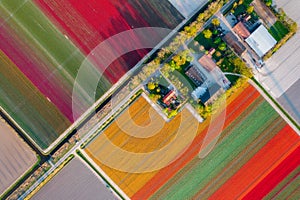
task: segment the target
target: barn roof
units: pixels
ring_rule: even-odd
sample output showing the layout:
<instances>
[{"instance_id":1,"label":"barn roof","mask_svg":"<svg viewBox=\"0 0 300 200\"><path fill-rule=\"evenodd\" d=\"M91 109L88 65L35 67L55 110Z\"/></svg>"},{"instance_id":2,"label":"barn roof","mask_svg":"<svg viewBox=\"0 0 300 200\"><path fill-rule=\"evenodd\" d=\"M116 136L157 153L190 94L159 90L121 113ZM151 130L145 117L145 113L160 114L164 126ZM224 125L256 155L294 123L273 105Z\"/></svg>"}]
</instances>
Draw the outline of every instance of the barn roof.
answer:
<instances>
[{"instance_id":1,"label":"barn roof","mask_svg":"<svg viewBox=\"0 0 300 200\"><path fill-rule=\"evenodd\" d=\"M262 57L273 47L274 47L277 42L263 25L260 25L246 40L246 41L252 49L256 52L258 56Z\"/></svg>"}]
</instances>

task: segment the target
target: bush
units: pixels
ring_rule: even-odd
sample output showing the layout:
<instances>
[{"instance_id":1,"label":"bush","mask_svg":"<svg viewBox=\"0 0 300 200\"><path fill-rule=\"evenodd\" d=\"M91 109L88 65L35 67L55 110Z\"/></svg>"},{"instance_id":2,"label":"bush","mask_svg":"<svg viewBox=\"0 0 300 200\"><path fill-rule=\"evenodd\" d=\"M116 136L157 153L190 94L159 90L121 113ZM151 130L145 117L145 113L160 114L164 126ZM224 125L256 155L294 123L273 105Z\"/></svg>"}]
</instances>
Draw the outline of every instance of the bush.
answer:
<instances>
[{"instance_id":1,"label":"bush","mask_svg":"<svg viewBox=\"0 0 300 200\"><path fill-rule=\"evenodd\" d=\"M203 31L203 34L206 39L210 39L212 36L212 32L208 29L207 29Z\"/></svg>"},{"instance_id":2,"label":"bush","mask_svg":"<svg viewBox=\"0 0 300 200\"><path fill-rule=\"evenodd\" d=\"M249 14L253 13L254 9L254 7L253 6L249 6L247 9L247 13Z\"/></svg>"},{"instance_id":3,"label":"bush","mask_svg":"<svg viewBox=\"0 0 300 200\"><path fill-rule=\"evenodd\" d=\"M273 0L264 0L265 4L269 7L271 6L273 2L271 1Z\"/></svg>"},{"instance_id":4,"label":"bush","mask_svg":"<svg viewBox=\"0 0 300 200\"><path fill-rule=\"evenodd\" d=\"M149 90L154 90L156 88L156 84L152 82L149 82L147 86Z\"/></svg>"},{"instance_id":5,"label":"bush","mask_svg":"<svg viewBox=\"0 0 300 200\"><path fill-rule=\"evenodd\" d=\"M218 47L219 50L224 51L225 51L227 46L225 42L222 42Z\"/></svg>"},{"instance_id":6,"label":"bush","mask_svg":"<svg viewBox=\"0 0 300 200\"><path fill-rule=\"evenodd\" d=\"M215 26L220 26L220 22L218 18L214 18L213 20L212 18L212 24Z\"/></svg>"}]
</instances>

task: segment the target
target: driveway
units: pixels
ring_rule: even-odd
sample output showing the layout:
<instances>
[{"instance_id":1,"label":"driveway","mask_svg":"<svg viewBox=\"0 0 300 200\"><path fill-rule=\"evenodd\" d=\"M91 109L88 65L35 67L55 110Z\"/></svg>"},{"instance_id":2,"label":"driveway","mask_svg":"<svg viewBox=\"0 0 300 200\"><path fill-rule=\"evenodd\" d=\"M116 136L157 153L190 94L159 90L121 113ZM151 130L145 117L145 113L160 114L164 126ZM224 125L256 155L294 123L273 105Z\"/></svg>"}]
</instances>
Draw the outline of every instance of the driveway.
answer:
<instances>
[{"instance_id":1,"label":"driveway","mask_svg":"<svg viewBox=\"0 0 300 200\"><path fill-rule=\"evenodd\" d=\"M268 60L266 61L266 65L261 69L259 71L255 76L257 79L283 107L295 120L300 125L300 105L299 101L300 97L300 43L300 33L298 28L298 31L294 37L290 39L287 43ZM300 6L300 0L274 0L278 8L282 7L287 14L289 16L299 24L300 24L300 12L297 10Z\"/></svg>"}]
</instances>

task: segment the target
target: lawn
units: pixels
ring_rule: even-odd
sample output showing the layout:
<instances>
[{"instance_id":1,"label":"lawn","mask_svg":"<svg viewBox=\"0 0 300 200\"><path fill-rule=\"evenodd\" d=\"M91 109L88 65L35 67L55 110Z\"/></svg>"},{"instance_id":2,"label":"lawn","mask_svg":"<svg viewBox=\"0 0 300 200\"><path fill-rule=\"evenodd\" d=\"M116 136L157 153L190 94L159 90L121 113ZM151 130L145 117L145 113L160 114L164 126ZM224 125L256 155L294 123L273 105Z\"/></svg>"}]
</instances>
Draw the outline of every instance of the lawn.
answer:
<instances>
[{"instance_id":1,"label":"lawn","mask_svg":"<svg viewBox=\"0 0 300 200\"><path fill-rule=\"evenodd\" d=\"M200 45L203 45L206 50L208 50L213 47L216 47L216 45L214 44L212 39L209 39L205 38L203 33L200 33L196 38L195 36L195 40L199 42Z\"/></svg>"},{"instance_id":2,"label":"lawn","mask_svg":"<svg viewBox=\"0 0 300 200\"><path fill-rule=\"evenodd\" d=\"M288 28L281 22L279 21L277 21L274 25L270 27L269 31L270 33L276 40L278 42L286 36L289 32Z\"/></svg>"}]
</instances>

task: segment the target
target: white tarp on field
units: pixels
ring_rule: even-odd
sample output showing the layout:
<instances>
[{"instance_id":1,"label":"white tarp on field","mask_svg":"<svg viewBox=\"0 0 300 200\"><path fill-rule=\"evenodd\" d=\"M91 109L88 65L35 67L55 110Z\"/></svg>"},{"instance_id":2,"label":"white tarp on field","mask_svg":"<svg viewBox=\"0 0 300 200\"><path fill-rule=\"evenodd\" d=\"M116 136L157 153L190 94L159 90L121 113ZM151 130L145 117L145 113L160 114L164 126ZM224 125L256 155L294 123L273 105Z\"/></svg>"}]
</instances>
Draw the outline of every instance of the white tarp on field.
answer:
<instances>
[{"instance_id":1,"label":"white tarp on field","mask_svg":"<svg viewBox=\"0 0 300 200\"><path fill-rule=\"evenodd\" d=\"M209 1L207 0L169 0L170 3L186 18L190 16L196 9L198 9L203 6Z\"/></svg>"}]
</instances>

